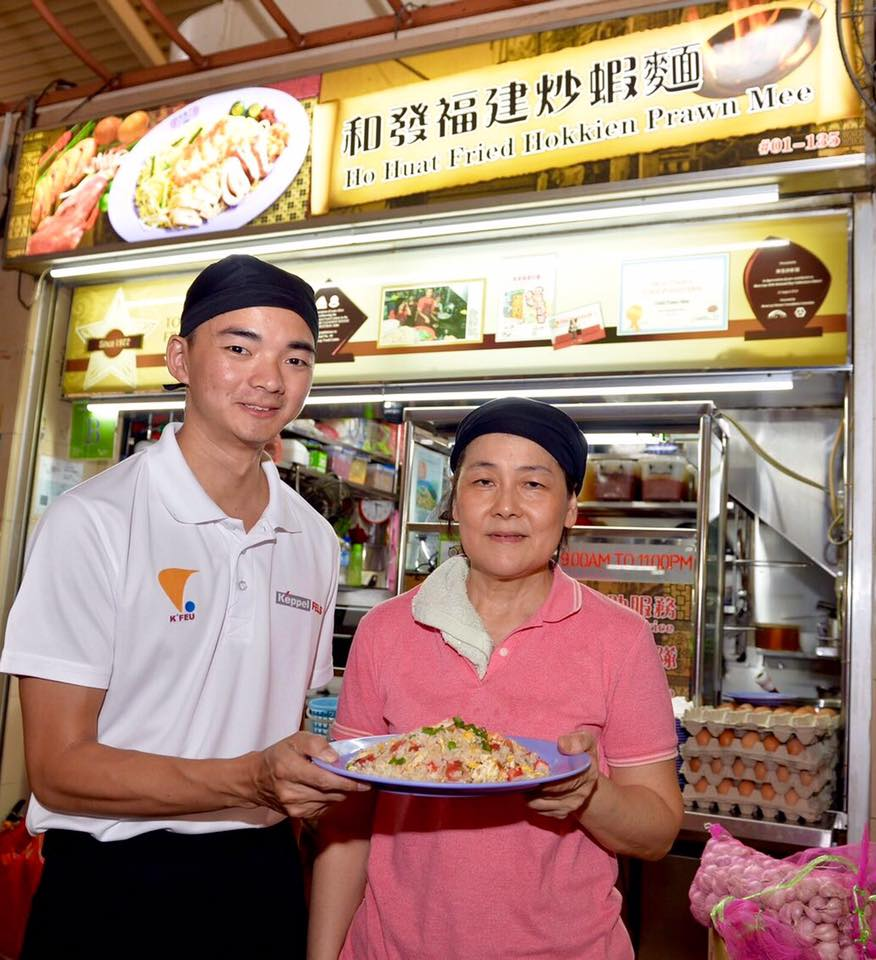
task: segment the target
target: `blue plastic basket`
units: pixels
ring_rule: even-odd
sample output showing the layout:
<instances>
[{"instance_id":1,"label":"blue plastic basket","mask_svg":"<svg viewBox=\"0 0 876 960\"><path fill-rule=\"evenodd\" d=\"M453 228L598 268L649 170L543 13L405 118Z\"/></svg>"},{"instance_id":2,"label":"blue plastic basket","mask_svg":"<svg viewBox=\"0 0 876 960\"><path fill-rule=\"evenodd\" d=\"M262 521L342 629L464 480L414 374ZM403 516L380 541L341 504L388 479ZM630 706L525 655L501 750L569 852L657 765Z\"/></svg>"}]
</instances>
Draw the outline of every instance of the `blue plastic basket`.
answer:
<instances>
[{"instance_id":1,"label":"blue plastic basket","mask_svg":"<svg viewBox=\"0 0 876 960\"><path fill-rule=\"evenodd\" d=\"M308 722L308 726L311 731L322 736L328 737L337 710L338 696L313 697L308 703L305 715Z\"/></svg>"}]
</instances>

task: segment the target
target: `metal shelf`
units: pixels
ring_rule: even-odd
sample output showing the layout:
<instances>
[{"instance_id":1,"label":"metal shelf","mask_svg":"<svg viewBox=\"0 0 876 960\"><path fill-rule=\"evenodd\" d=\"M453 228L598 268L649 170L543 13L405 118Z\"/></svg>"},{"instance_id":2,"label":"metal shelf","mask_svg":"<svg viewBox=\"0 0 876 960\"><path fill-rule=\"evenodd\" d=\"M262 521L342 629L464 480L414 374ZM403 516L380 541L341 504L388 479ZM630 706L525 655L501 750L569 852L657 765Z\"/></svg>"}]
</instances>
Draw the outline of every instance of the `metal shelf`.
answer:
<instances>
[{"instance_id":1,"label":"metal shelf","mask_svg":"<svg viewBox=\"0 0 876 960\"><path fill-rule=\"evenodd\" d=\"M830 660L838 662L841 658L841 651L836 647L820 647L816 648L816 653L811 654L798 650L779 650L766 648L756 647L757 652L765 656L784 659L824 661Z\"/></svg>"},{"instance_id":2,"label":"metal shelf","mask_svg":"<svg viewBox=\"0 0 876 960\"><path fill-rule=\"evenodd\" d=\"M692 528L592 525L576 525L569 528L570 535L579 534L590 534L596 539L605 539L617 536L632 538L641 538L649 540L666 540L693 539L698 532ZM408 533L444 533L447 529L447 521L434 521L432 522L409 523L404 527Z\"/></svg>"},{"instance_id":3,"label":"metal shelf","mask_svg":"<svg viewBox=\"0 0 876 960\"><path fill-rule=\"evenodd\" d=\"M657 516L695 518L697 509L697 503L692 501L583 501L578 503L578 511L601 515L625 516L634 515L650 515Z\"/></svg>"},{"instance_id":4,"label":"metal shelf","mask_svg":"<svg viewBox=\"0 0 876 960\"><path fill-rule=\"evenodd\" d=\"M742 840L753 840L803 848L831 846L837 841L836 833L845 830L845 814L829 811L818 822L811 824L795 824L773 820L762 820L746 817L735 817L724 814L685 809L682 824L682 830L705 836L705 829L708 824L719 824L735 837Z\"/></svg>"},{"instance_id":5,"label":"metal shelf","mask_svg":"<svg viewBox=\"0 0 876 960\"><path fill-rule=\"evenodd\" d=\"M330 472L321 472L294 462L288 467L280 467L281 471L290 474L297 473L298 476L311 478L336 483L348 489L352 492L361 494L366 498L387 500L393 502L398 502L398 494L367 485L353 482L340 477Z\"/></svg>"},{"instance_id":6,"label":"metal shelf","mask_svg":"<svg viewBox=\"0 0 876 960\"><path fill-rule=\"evenodd\" d=\"M370 451L346 442L330 438L318 431L310 432L287 424L282 430L280 434L288 434L293 437L311 440L327 446L334 446L349 450L374 461L395 466L396 462L394 457Z\"/></svg>"}]
</instances>

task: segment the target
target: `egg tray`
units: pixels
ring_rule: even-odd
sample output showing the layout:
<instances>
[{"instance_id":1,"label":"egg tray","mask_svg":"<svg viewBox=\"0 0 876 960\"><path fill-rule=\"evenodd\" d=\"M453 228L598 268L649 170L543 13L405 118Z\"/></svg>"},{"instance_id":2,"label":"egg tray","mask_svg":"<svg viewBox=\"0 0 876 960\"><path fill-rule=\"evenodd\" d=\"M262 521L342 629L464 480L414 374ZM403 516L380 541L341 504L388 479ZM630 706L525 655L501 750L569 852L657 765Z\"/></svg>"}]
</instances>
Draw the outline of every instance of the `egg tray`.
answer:
<instances>
[{"instance_id":1,"label":"egg tray","mask_svg":"<svg viewBox=\"0 0 876 960\"><path fill-rule=\"evenodd\" d=\"M830 807L833 794L833 783L826 785L820 792L805 799L801 797L792 807L778 795L770 800L765 800L761 795L760 791L757 787L747 796L741 795L736 781L724 794L719 794L716 788L710 785L703 792L698 792L693 784L687 784L682 792L686 808L732 815L735 807L741 816L750 817L761 815L767 820L775 820L781 813L788 822L801 821L811 823L819 820Z\"/></svg>"},{"instance_id":2,"label":"egg tray","mask_svg":"<svg viewBox=\"0 0 876 960\"><path fill-rule=\"evenodd\" d=\"M823 767L832 768L835 762L838 748L836 737L830 737L805 747L797 754L790 754L786 744L779 744L774 751L767 751L761 740L752 747L747 749L742 747L740 739L736 738L726 746L721 746L716 738L712 737L708 744L699 744L694 738L690 738L681 746L681 754L683 758L697 757L706 759L719 758L730 764L738 757L747 762L763 761L769 770L773 770L780 765L786 766L794 770L816 771Z\"/></svg>"},{"instance_id":3,"label":"egg tray","mask_svg":"<svg viewBox=\"0 0 876 960\"><path fill-rule=\"evenodd\" d=\"M805 746L836 733L840 725L840 716L822 713L796 714L787 709L776 708L768 711L755 709L742 711L724 707L695 707L687 711L681 721L691 737L696 735L705 727L715 738L725 729L731 729L740 739L746 731L770 733L783 744L794 734Z\"/></svg>"},{"instance_id":4,"label":"egg tray","mask_svg":"<svg viewBox=\"0 0 876 960\"><path fill-rule=\"evenodd\" d=\"M792 787L801 799L807 799L818 793L834 779L834 770L826 767L820 769L813 774L809 784L802 783L799 771L792 771L786 780L779 780L777 769L768 770L765 777L759 776L755 773L754 764L747 764L740 774L732 770L730 764L724 763L717 774L706 762L698 771L692 770L687 759L682 764L680 773L686 784L694 784L704 778L711 787L717 788L718 784L727 779L735 781L750 781L758 785L769 784L779 796L784 796Z\"/></svg>"}]
</instances>

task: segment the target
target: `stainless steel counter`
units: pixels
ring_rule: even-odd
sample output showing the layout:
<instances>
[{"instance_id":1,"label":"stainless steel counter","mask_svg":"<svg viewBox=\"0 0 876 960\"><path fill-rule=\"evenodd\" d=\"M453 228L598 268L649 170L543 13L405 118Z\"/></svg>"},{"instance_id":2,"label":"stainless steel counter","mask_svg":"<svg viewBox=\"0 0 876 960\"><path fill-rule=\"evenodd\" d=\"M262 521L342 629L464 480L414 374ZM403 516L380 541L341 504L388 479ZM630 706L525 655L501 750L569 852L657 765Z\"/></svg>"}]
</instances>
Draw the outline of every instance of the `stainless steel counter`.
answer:
<instances>
[{"instance_id":1,"label":"stainless steel counter","mask_svg":"<svg viewBox=\"0 0 876 960\"><path fill-rule=\"evenodd\" d=\"M797 824L715 814L699 811L685 810L682 831L702 837L708 824L716 823L721 825L732 835L743 841L748 840L772 843L785 846L798 846L802 848L829 846L844 841L845 819L843 814L829 811L815 824Z\"/></svg>"}]
</instances>

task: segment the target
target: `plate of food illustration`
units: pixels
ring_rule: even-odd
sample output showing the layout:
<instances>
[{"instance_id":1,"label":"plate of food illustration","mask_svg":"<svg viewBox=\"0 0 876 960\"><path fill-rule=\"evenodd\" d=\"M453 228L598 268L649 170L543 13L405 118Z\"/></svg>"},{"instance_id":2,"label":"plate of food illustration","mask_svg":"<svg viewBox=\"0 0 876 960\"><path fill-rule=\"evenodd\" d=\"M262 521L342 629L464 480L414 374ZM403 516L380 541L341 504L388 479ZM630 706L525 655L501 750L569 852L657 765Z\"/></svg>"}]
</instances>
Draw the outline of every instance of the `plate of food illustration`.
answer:
<instances>
[{"instance_id":1,"label":"plate of food illustration","mask_svg":"<svg viewBox=\"0 0 876 960\"><path fill-rule=\"evenodd\" d=\"M309 120L300 102L282 90L250 86L202 98L179 109L148 132L123 160L109 196L108 213L113 229L128 243L237 229L255 218L280 197L301 169L309 144Z\"/></svg>"}]
</instances>

